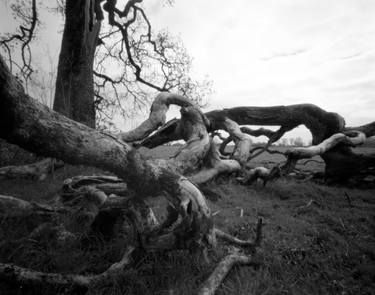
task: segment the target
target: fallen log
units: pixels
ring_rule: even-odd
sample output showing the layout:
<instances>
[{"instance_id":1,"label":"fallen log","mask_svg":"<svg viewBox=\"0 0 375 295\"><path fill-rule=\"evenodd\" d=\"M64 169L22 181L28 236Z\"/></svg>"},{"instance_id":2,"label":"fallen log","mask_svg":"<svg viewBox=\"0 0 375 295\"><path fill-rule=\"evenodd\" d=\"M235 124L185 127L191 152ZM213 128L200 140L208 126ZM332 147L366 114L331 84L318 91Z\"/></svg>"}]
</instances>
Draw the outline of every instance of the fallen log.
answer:
<instances>
[{"instance_id":1,"label":"fallen log","mask_svg":"<svg viewBox=\"0 0 375 295\"><path fill-rule=\"evenodd\" d=\"M308 128L312 135L312 145L316 147L336 134L344 134L346 139L356 137L356 134L363 133L366 137L375 136L375 122L370 123L362 126L352 127L345 126L345 121L339 114L326 111L312 104L300 104L296 105L265 107L236 107L228 109L211 111L204 114L210 122L208 130L214 134L221 129L225 129L222 123L229 119L240 126L240 131L249 135L256 136L264 135L269 138L267 145L249 157L250 160L264 152L269 148L271 144L282 137L286 132L291 130L300 125L304 125ZM367 171L372 171L375 166L375 154L355 154L352 149L353 145L348 140L342 140L340 144L336 144L316 154L320 154L326 164L325 168L326 178L346 180L349 177L354 177ZM143 140L142 145L146 147L151 148L173 140L181 139L180 128L183 123L179 120L174 120L167 123L168 128L162 128ZM253 130L241 125L250 125L281 126L277 131L273 131L263 128ZM223 143L220 149L221 153L225 153L225 147L233 139L230 135ZM240 146L235 144L234 151ZM243 150L243 155L246 151L247 150ZM338 135L339 138L344 135Z\"/></svg>"},{"instance_id":2,"label":"fallen log","mask_svg":"<svg viewBox=\"0 0 375 295\"><path fill-rule=\"evenodd\" d=\"M43 180L51 173L60 168L64 166L64 162L51 158L47 158L40 161L31 164L16 166L6 166L0 168L0 178L7 179L22 178L39 180Z\"/></svg>"}]
</instances>

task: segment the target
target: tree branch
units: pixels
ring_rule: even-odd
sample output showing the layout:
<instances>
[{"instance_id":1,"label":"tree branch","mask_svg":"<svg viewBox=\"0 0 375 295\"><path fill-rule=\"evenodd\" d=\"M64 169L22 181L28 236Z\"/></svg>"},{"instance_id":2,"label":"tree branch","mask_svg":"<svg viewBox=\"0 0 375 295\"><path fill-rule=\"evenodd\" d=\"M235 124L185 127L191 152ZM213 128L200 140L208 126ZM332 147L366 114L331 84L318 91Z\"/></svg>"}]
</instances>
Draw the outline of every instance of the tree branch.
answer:
<instances>
[{"instance_id":1,"label":"tree branch","mask_svg":"<svg viewBox=\"0 0 375 295\"><path fill-rule=\"evenodd\" d=\"M23 21L29 22L29 28L24 25L20 25L19 28L22 34L13 34L8 38L4 38L0 41L0 45L4 47L8 54L10 67L15 63L13 59L10 47L16 39L21 42L21 50L22 66L20 67L22 76L25 82L26 86L28 82L33 71L31 64L32 57L30 47L30 43L34 36L35 30L38 20L37 7L36 0L32 0L31 11L31 17L27 17L22 15L24 17ZM15 9L22 9L22 6ZM20 14L17 10L16 13Z\"/></svg>"}]
</instances>

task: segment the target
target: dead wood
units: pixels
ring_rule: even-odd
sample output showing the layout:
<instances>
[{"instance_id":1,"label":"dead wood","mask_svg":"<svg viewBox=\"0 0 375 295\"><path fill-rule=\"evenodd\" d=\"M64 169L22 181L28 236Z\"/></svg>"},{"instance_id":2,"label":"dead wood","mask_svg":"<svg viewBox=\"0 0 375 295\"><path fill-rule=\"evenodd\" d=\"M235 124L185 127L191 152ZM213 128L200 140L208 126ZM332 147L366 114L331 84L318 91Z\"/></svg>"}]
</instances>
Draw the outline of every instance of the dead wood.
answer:
<instances>
[{"instance_id":1,"label":"dead wood","mask_svg":"<svg viewBox=\"0 0 375 295\"><path fill-rule=\"evenodd\" d=\"M38 162L30 164L17 166L6 166L0 168L0 178L12 179L15 178L26 178L40 180L44 180L47 176L49 174L55 171L55 170L64 166L64 162L51 158L47 158Z\"/></svg>"},{"instance_id":2,"label":"dead wood","mask_svg":"<svg viewBox=\"0 0 375 295\"><path fill-rule=\"evenodd\" d=\"M121 275L126 267L131 263L131 255L135 248L130 245L125 251L124 255L120 261L110 266L107 270L102 273L94 275L63 274L40 272L10 264L0 263L0 278L13 283L16 282L28 285L47 285L63 287L68 287L74 289L78 287L84 289L92 288L96 285L106 283L117 280L119 278L124 279Z\"/></svg>"},{"instance_id":3,"label":"dead wood","mask_svg":"<svg viewBox=\"0 0 375 295\"><path fill-rule=\"evenodd\" d=\"M308 147L297 147L290 149L285 152L286 155L293 158L303 159L325 154L328 151L340 144L344 144L348 146L355 146L360 145L364 143L366 139L366 135L361 132L356 132L356 137L350 137L342 133L337 133L324 140L320 144Z\"/></svg>"},{"instance_id":4,"label":"dead wood","mask_svg":"<svg viewBox=\"0 0 375 295\"><path fill-rule=\"evenodd\" d=\"M79 197L87 192L87 190L102 192L108 196L112 194L123 197L132 195L131 194L128 187L124 181L119 178L115 176L99 175L95 175L91 176L77 176L64 180L60 195L64 203L66 202L73 201L77 197ZM101 197L104 198L104 196Z\"/></svg>"},{"instance_id":5,"label":"dead wood","mask_svg":"<svg viewBox=\"0 0 375 295\"><path fill-rule=\"evenodd\" d=\"M228 118L223 119L225 120L220 121L217 124L218 129L222 129L228 132L230 136L230 138L234 141L235 145L232 155L233 159L237 160L242 166L247 163L252 142L251 137L247 134L242 132L239 125L234 121Z\"/></svg>"},{"instance_id":6,"label":"dead wood","mask_svg":"<svg viewBox=\"0 0 375 295\"><path fill-rule=\"evenodd\" d=\"M254 241L247 241L241 240L228 234L221 231L222 230L215 229L215 233L217 237L237 246L249 248L248 247L252 250L252 254L246 254L238 248L236 247L231 248L229 254L224 257L216 267L212 273L207 280L203 283L198 292L198 294L203 295L213 295L216 291L229 272L234 266L239 265L248 265L255 264L252 256L256 253L256 248L260 246L262 239L262 219L259 219L257 225L256 233L256 237Z\"/></svg>"},{"instance_id":7,"label":"dead wood","mask_svg":"<svg viewBox=\"0 0 375 295\"><path fill-rule=\"evenodd\" d=\"M119 217L132 223L137 238L130 242L131 247L151 251L181 249L198 250L205 254L208 245L216 246L216 236L233 244L255 248L261 243L261 220L258 224L256 241L243 241L222 232L214 227L210 210L204 196L196 184L207 182L219 174L242 171L247 177L246 182L252 182L260 177L265 182L293 170L299 159L321 155L329 167L338 160L331 156L351 157L350 148L357 145L374 132L372 125L360 126L360 131L346 128L343 118L337 114L328 112L310 104L269 107L240 107L202 114L200 110L184 97L167 93L160 93L154 101L149 118L134 130L120 134L119 138L95 130L71 120L45 107L26 95L18 81L11 74L0 57L0 116L2 121L0 125L0 137L44 156L55 157L69 163L94 166L113 173L120 178L110 176L78 178L67 181L62 190L65 207L79 208L77 223L82 224L85 231L102 222L101 210L114 210ZM40 283L43 277L51 284L63 285L71 284L86 288L94 283L116 278L129 262L129 256L133 249L128 249L120 262L99 275L70 275L46 274L10 265L0 265L0 275L7 279L24 280L31 283ZM248 170L248 160L268 150L269 146L287 132L303 123L312 133L314 146L306 148L295 148L286 152L287 160L283 166L271 168L258 167ZM233 265L251 263L252 258L235 249L221 262L201 289L201 294L213 294ZM133 143L142 140L142 145L152 147L175 139L183 139L187 143L170 159L146 159L133 147ZM217 147L212 142L210 132L226 130L235 144L231 159L223 159ZM143 198L164 195L169 203L166 221L159 224L151 208L144 202ZM251 148L251 135L266 135L269 139L266 146L256 153ZM171 103L181 106L181 119L165 123L165 115ZM1 202L8 203L22 211L34 211L40 207L5 199ZM277 131L262 129L256 131L245 128L240 125L280 125ZM121 195L120 199L112 195Z\"/></svg>"},{"instance_id":8,"label":"dead wood","mask_svg":"<svg viewBox=\"0 0 375 295\"><path fill-rule=\"evenodd\" d=\"M346 179L349 177L368 172L375 167L375 155L359 155L352 152L351 147L355 146L363 140L363 134L367 137L375 135L375 122L356 127L347 127L343 118L336 113L328 112L314 105L308 104L300 104L296 105L267 107L237 107L228 109L212 111L204 114L210 122L208 130L215 134L217 130L223 129L226 130L225 122L234 122L240 126L240 132L254 136L264 135L270 138L266 146L250 156L250 159L254 158L267 150L272 143L279 139L288 131L300 125L304 125L310 130L313 140L313 147L307 150L296 149L295 153L292 151L289 153L296 155L284 168L288 171L292 171L295 165L298 160L297 153L302 157L302 153L306 155L311 154L321 155L326 165L326 177L331 178ZM179 119L172 122L168 122L168 128L159 130L144 140L141 145L151 148L172 140L183 138L179 132L182 123ZM279 125L280 127L277 131L273 131L262 128L258 130L253 130L241 125ZM225 154L225 146L234 139L230 135L223 143L219 151ZM239 146L235 144L234 151L238 150ZM353 142L353 138L357 138L358 142Z\"/></svg>"},{"instance_id":9,"label":"dead wood","mask_svg":"<svg viewBox=\"0 0 375 295\"><path fill-rule=\"evenodd\" d=\"M62 208L57 208L50 206L46 204L41 204L33 202L30 202L23 200L10 196L0 195L0 216L5 217L20 217L29 215L33 214L41 216L46 216L46 217L54 215L56 213L63 212L67 212Z\"/></svg>"},{"instance_id":10,"label":"dead wood","mask_svg":"<svg viewBox=\"0 0 375 295\"><path fill-rule=\"evenodd\" d=\"M298 104L298 105L263 107L236 107L228 109L211 111L205 114L211 124L209 130L211 132L217 130L222 129L223 122L227 119L234 121L239 125L248 125L281 126L279 130L272 134L267 130L264 131L264 135L269 135L273 138L277 134L275 138L280 137L288 131L302 124L306 126L311 132L313 136L313 144L316 144L335 133L340 132L345 127L345 121L341 116L335 113L328 112L312 104ZM154 140L160 136L158 132L144 141L143 145L149 147L154 147ZM176 120L169 126L170 130L178 131L181 122ZM166 132L161 130L165 139L167 139ZM244 128L242 132L246 132ZM161 145L159 140L158 145Z\"/></svg>"},{"instance_id":11,"label":"dead wood","mask_svg":"<svg viewBox=\"0 0 375 295\"><path fill-rule=\"evenodd\" d=\"M243 247L249 248L255 252L256 248L260 246L262 239L262 231L263 223L261 218L259 218L257 222L256 232L256 236L254 240L242 240L229 234L224 232L219 229L215 228L214 232L217 238L222 239L227 242L233 245Z\"/></svg>"},{"instance_id":12,"label":"dead wood","mask_svg":"<svg viewBox=\"0 0 375 295\"><path fill-rule=\"evenodd\" d=\"M251 184L259 179L263 180L263 186L265 186L267 182L278 178L282 175L282 170L279 165L276 165L272 168L260 167L256 167L245 171L244 173L244 177L238 179L241 183L246 184Z\"/></svg>"},{"instance_id":13,"label":"dead wood","mask_svg":"<svg viewBox=\"0 0 375 295\"><path fill-rule=\"evenodd\" d=\"M146 120L136 128L128 132L124 132L119 135L121 139L126 142L133 142L142 140L150 134L159 127L166 123L166 114L169 108L170 104L174 104L183 107L193 106L193 104L186 98L180 95L168 93L169 92L160 92L157 96L153 102L150 111L149 118Z\"/></svg>"},{"instance_id":14,"label":"dead wood","mask_svg":"<svg viewBox=\"0 0 375 295\"><path fill-rule=\"evenodd\" d=\"M242 168L239 162L233 159L221 159L217 144L210 144L210 149L207 154L204 163L203 167L197 172L189 177L191 181L198 184L202 184L207 182L213 179L220 174L225 173L230 173L239 171Z\"/></svg>"},{"instance_id":15,"label":"dead wood","mask_svg":"<svg viewBox=\"0 0 375 295\"><path fill-rule=\"evenodd\" d=\"M141 155L129 145L108 135L71 120L49 109L26 95L18 81L11 76L3 60L0 58L0 116L2 120L0 131L1 137L24 148L42 155L56 157L69 163L95 166L114 173L123 179L139 198L164 194L184 218L184 227L194 224L200 225L192 235L184 236L184 239L203 245L206 235L210 235L210 212L205 199L197 187L190 182L187 178L178 173L179 165L173 167L172 163L148 160L143 159ZM182 151L178 157L178 163L195 163L200 157L194 158L195 152L203 154L209 147L209 140L207 135L193 132L203 130L200 124L192 124L183 130L192 141L187 144L192 150L190 157ZM196 118L196 112L191 112L187 109L185 116L187 120ZM177 242L173 234L169 232L171 243ZM162 236L163 244L168 240L166 236ZM186 241L185 245L190 245L190 242ZM173 248L173 244L169 246Z\"/></svg>"},{"instance_id":16,"label":"dead wood","mask_svg":"<svg viewBox=\"0 0 375 295\"><path fill-rule=\"evenodd\" d=\"M217 289L233 267L237 265L249 265L253 263L253 258L250 256L242 254L238 248L234 248L231 253L226 256L222 259L208 279L204 283L200 288L198 292L199 295L212 295L216 293Z\"/></svg>"}]
</instances>

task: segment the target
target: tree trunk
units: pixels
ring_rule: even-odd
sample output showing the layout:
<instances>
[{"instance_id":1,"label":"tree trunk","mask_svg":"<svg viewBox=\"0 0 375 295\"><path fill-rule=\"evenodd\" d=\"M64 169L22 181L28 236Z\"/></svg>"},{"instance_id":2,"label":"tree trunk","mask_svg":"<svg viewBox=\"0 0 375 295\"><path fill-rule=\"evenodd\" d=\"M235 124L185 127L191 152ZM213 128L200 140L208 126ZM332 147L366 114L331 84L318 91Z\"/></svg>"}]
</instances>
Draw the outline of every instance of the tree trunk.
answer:
<instances>
[{"instance_id":1,"label":"tree trunk","mask_svg":"<svg viewBox=\"0 0 375 295\"><path fill-rule=\"evenodd\" d=\"M156 237L152 241L152 246L173 249L177 247L203 246L208 241L213 240L208 236L212 235L212 224L210 211L204 197L197 187L186 178L169 167L168 163L164 166L157 161L145 161L141 155L129 145L110 135L92 129L51 110L25 94L21 84L11 75L4 61L0 57L0 137L1 137L26 149L44 156L52 156L69 163L95 166L114 173L123 179L128 185L131 190L135 191L138 198L149 196L165 195L178 213L184 217L183 226L174 228L172 232ZM176 232L185 230L194 225L194 230L187 235Z\"/></svg>"},{"instance_id":2,"label":"tree trunk","mask_svg":"<svg viewBox=\"0 0 375 295\"><path fill-rule=\"evenodd\" d=\"M191 106L185 107L181 110L183 126L180 131L187 143L172 160L144 160L141 155L128 144L111 135L100 132L57 113L26 95L21 84L11 75L0 55L0 137L44 156L53 156L70 163L92 165L115 173L126 182L126 186L114 177L75 179L66 182L64 193L81 193L83 200L78 211L77 221L83 220L84 229L95 228L94 223L101 222L100 211L113 198L105 194L104 189L109 192L129 189L134 192L134 198L128 198L121 208L126 208L129 212L124 214L131 220L136 232L134 245L129 245L122 259L104 272L97 275L83 275L44 273L8 264L0 264L0 278L14 282L20 282L28 284L48 284L61 287L66 286L74 286L86 289L97 283L114 281L130 263L130 255L136 247L149 251L161 251L179 249L197 250L207 258L207 247L216 245L216 236L232 244L250 248L253 254L260 244L262 223L259 219L255 241L243 241L222 232L214 227L211 212L204 197L196 185L179 173L189 173L191 169L201 165L204 160L211 162L211 170L220 170L225 166L236 170L239 166L238 161L224 163L214 151L206 128L208 123L198 108ZM48 207L23 201L7 196L0 196L0 211L6 212L52 214L57 212ZM252 262L249 256L230 254L217 268L204 289L212 294L233 265ZM143 202L142 197L165 195L169 200L168 215L163 223L159 224L149 207ZM42 224L32 232L30 236L38 235L46 230L56 232L57 241L74 241L75 235L59 225ZM138 130L136 138L141 137L150 129L160 124L153 120ZM112 186L99 184L103 179L112 181ZM173 95L163 93L160 98L173 99ZM214 155L206 159L210 152ZM237 133L239 128L234 128Z\"/></svg>"},{"instance_id":3,"label":"tree trunk","mask_svg":"<svg viewBox=\"0 0 375 295\"><path fill-rule=\"evenodd\" d=\"M93 26L89 25L93 22L92 5L93 0L83 0L79 1L71 0L66 0L66 17L59 60L54 104L53 109L76 121L80 122L90 127L95 128L95 114L94 97L93 74L93 66L95 50L100 29L101 22L97 21Z\"/></svg>"}]
</instances>

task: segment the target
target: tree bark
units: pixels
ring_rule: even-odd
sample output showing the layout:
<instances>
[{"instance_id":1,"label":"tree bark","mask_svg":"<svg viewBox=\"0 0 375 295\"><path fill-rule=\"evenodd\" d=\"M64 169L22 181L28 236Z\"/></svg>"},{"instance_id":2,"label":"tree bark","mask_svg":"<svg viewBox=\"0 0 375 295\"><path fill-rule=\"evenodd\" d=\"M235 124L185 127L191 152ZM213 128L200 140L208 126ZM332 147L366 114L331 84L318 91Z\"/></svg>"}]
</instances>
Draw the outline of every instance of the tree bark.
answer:
<instances>
[{"instance_id":1,"label":"tree bark","mask_svg":"<svg viewBox=\"0 0 375 295\"><path fill-rule=\"evenodd\" d=\"M362 132L366 137L375 136L375 122L370 123L359 127L346 127L344 119L339 114L326 111L312 104L300 104L296 105L267 107L237 107L229 109L217 110L205 113L210 123L208 130L214 132L221 129L231 131L225 126L229 119L239 125L258 125L273 126L277 125L281 128L274 132L266 129L252 130L242 127L236 129L236 133L241 132L256 136L263 134L270 139L266 147L262 152L266 150L268 146L282 137L286 132L291 130L300 125L305 125L310 131L312 135L312 144L317 147L325 140L336 134L345 138L353 136L353 131ZM320 154L325 162L326 166L326 177L331 178L340 179L344 180L357 174L362 173L373 173L375 165L375 155L359 155L354 153L352 149L347 143L343 142L342 144L337 144L331 149L322 150ZM182 124L181 120L174 120L166 123L166 127L159 130L144 140L141 144L149 149L172 140L177 140L182 138L180 132ZM239 144L235 144L235 151L241 150L243 164L246 150L242 149ZM243 140L238 141L238 135L231 136L235 142L244 143ZM229 143L230 139L228 139L225 144ZM252 154L248 160L254 157Z\"/></svg>"},{"instance_id":2,"label":"tree bark","mask_svg":"<svg viewBox=\"0 0 375 295\"><path fill-rule=\"evenodd\" d=\"M110 199L103 190L133 190L135 198L126 198L125 208L130 215L137 234L137 245L130 245L120 262L112 265L107 271L97 275L81 275L45 273L23 268L10 264L0 264L0 277L10 281L22 281L28 284L41 284L45 283L60 286L72 285L85 288L100 282L114 280L129 263L130 255L137 246L147 251L183 249L196 250L206 253L208 246L216 246L216 235L228 242L254 249L259 245L261 238L261 220L257 227L257 236L254 242L240 240L215 229L209 208L204 197L195 184L179 173L188 173L203 164L204 160L211 161L212 168L226 166L236 170L240 165L234 160L223 163L218 156L206 157L213 146L207 131L207 120L198 109L193 106L184 107L181 111L183 126L179 129L187 144L170 160L146 160L128 144L111 135L100 132L57 113L26 95L20 83L11 74L0 56L0 137L44 156L53 156L70 163L94 166L113 172L126 182L126 186L114 177L102 177L110 181L116 187L100 185L101 178L72 179L66 183L67 190L76 190L83 194L83 205L90 217L87 223L91 226L98 216L100 211ZM22 201L3 195L0 200L4 213L8 212L9 208L16 208L21 214L34 213L48 214L54 211L47 207ZM144 196L166 195L170 204L166 221L159 225L151 211L142 200ZM219 285L221 280L234 264L240 262L237 256L218 266L223 269L216 270L223 275L215 276L215 288ZM42 225L41 230L50 228ZM80 190L79 186L89 184ZM70 235L65 230L63 236Z\"/></svg>"},{"instance_id":3,"label":"tree bark","mask_svg":"<svg viewBox=\"0 0 375 295\"><path fill-rule=\"evenodd\" d=\"M255 262L251 256L240 253L239 249L236 248L232 250L232 252L223 258L206 281L203 284L200 288L197 294L200 295L214 295L218 288L229 272L234 266L239 265L249 265Z\"/></svg>"},{"instance_id":4,"label":"tree bark","mask_svg":"<svg viewBox=\"0 0 375 295\"><path fill-rule=\"evenodd\" d=\"M157 96L153 102L150 110L150 114L148 119L141 123L138 127L133 130L126 132L121 133L120 136L121 139L126 142L133 142L142 140L145 138L155 130L166 122L166 114L169 108L170 104L174 104L178 105L182 107L188 107L193 105L189 100L182 96L166 92L160 92Z\"/></svg>"},{"instance_id":5,"label":"tree bark","mask_svg":"<svg viewBox=\"0 0 375 295\"><path fill-rule=\"evenodd\" d=\"M64 164L62 161L58 161L50 158L46 158L38 162L30 164L18 166L7 166L0 168L0 179L4 178L8 179L17 178L27 178L31 179L44 180L47 176L47 175L55 170L64 166Z\"/></svg>"},{"instance_id":6,"label":"tree bark","mask_svg":"<svg viewBox=\"0 0 375 295\"><path fill-rule=\"evenodd\" d=\"M159 241L164 249L167 242L171 242L168 246L172 249L178 245L186 247L203 244L212 239L206 236L212 235L212 222L209 208L204 197L197 187L186 178L175 171L168 165L163 166L157 161L147 161L132 147L110 135L92 129L51 110L25 94L22 87L10 73L1 57L0 60L0 116L1 120L0 129L0 137L1 137L26 149L45 156L52 156L69 163L95 166L114 173L123 179L136 194L138 198L149 196L165 195L184 219L185 224L180 228L174 229L181 232L194 225L194 230L188 235L176 235L172 232L152 240L156 249Z\"/></svg>"},{"instance_id":7,"label":"tree bark","mask_svg":"<svg viewBox=\"0 0 375 295\"><path fill-rule=\"evenodd\" d=\"M96 21L94 25L90 26L93 16L91 11L94 0L85 0L79 1L71 0L67 0L65 14L66 18L65 23L59 60L56 84L55 97L53 109L76 121L80 122L95 129L94 83L93 85L93 66L95 50L101 25L101 21Z\"/></svg>"}]
</instances>

